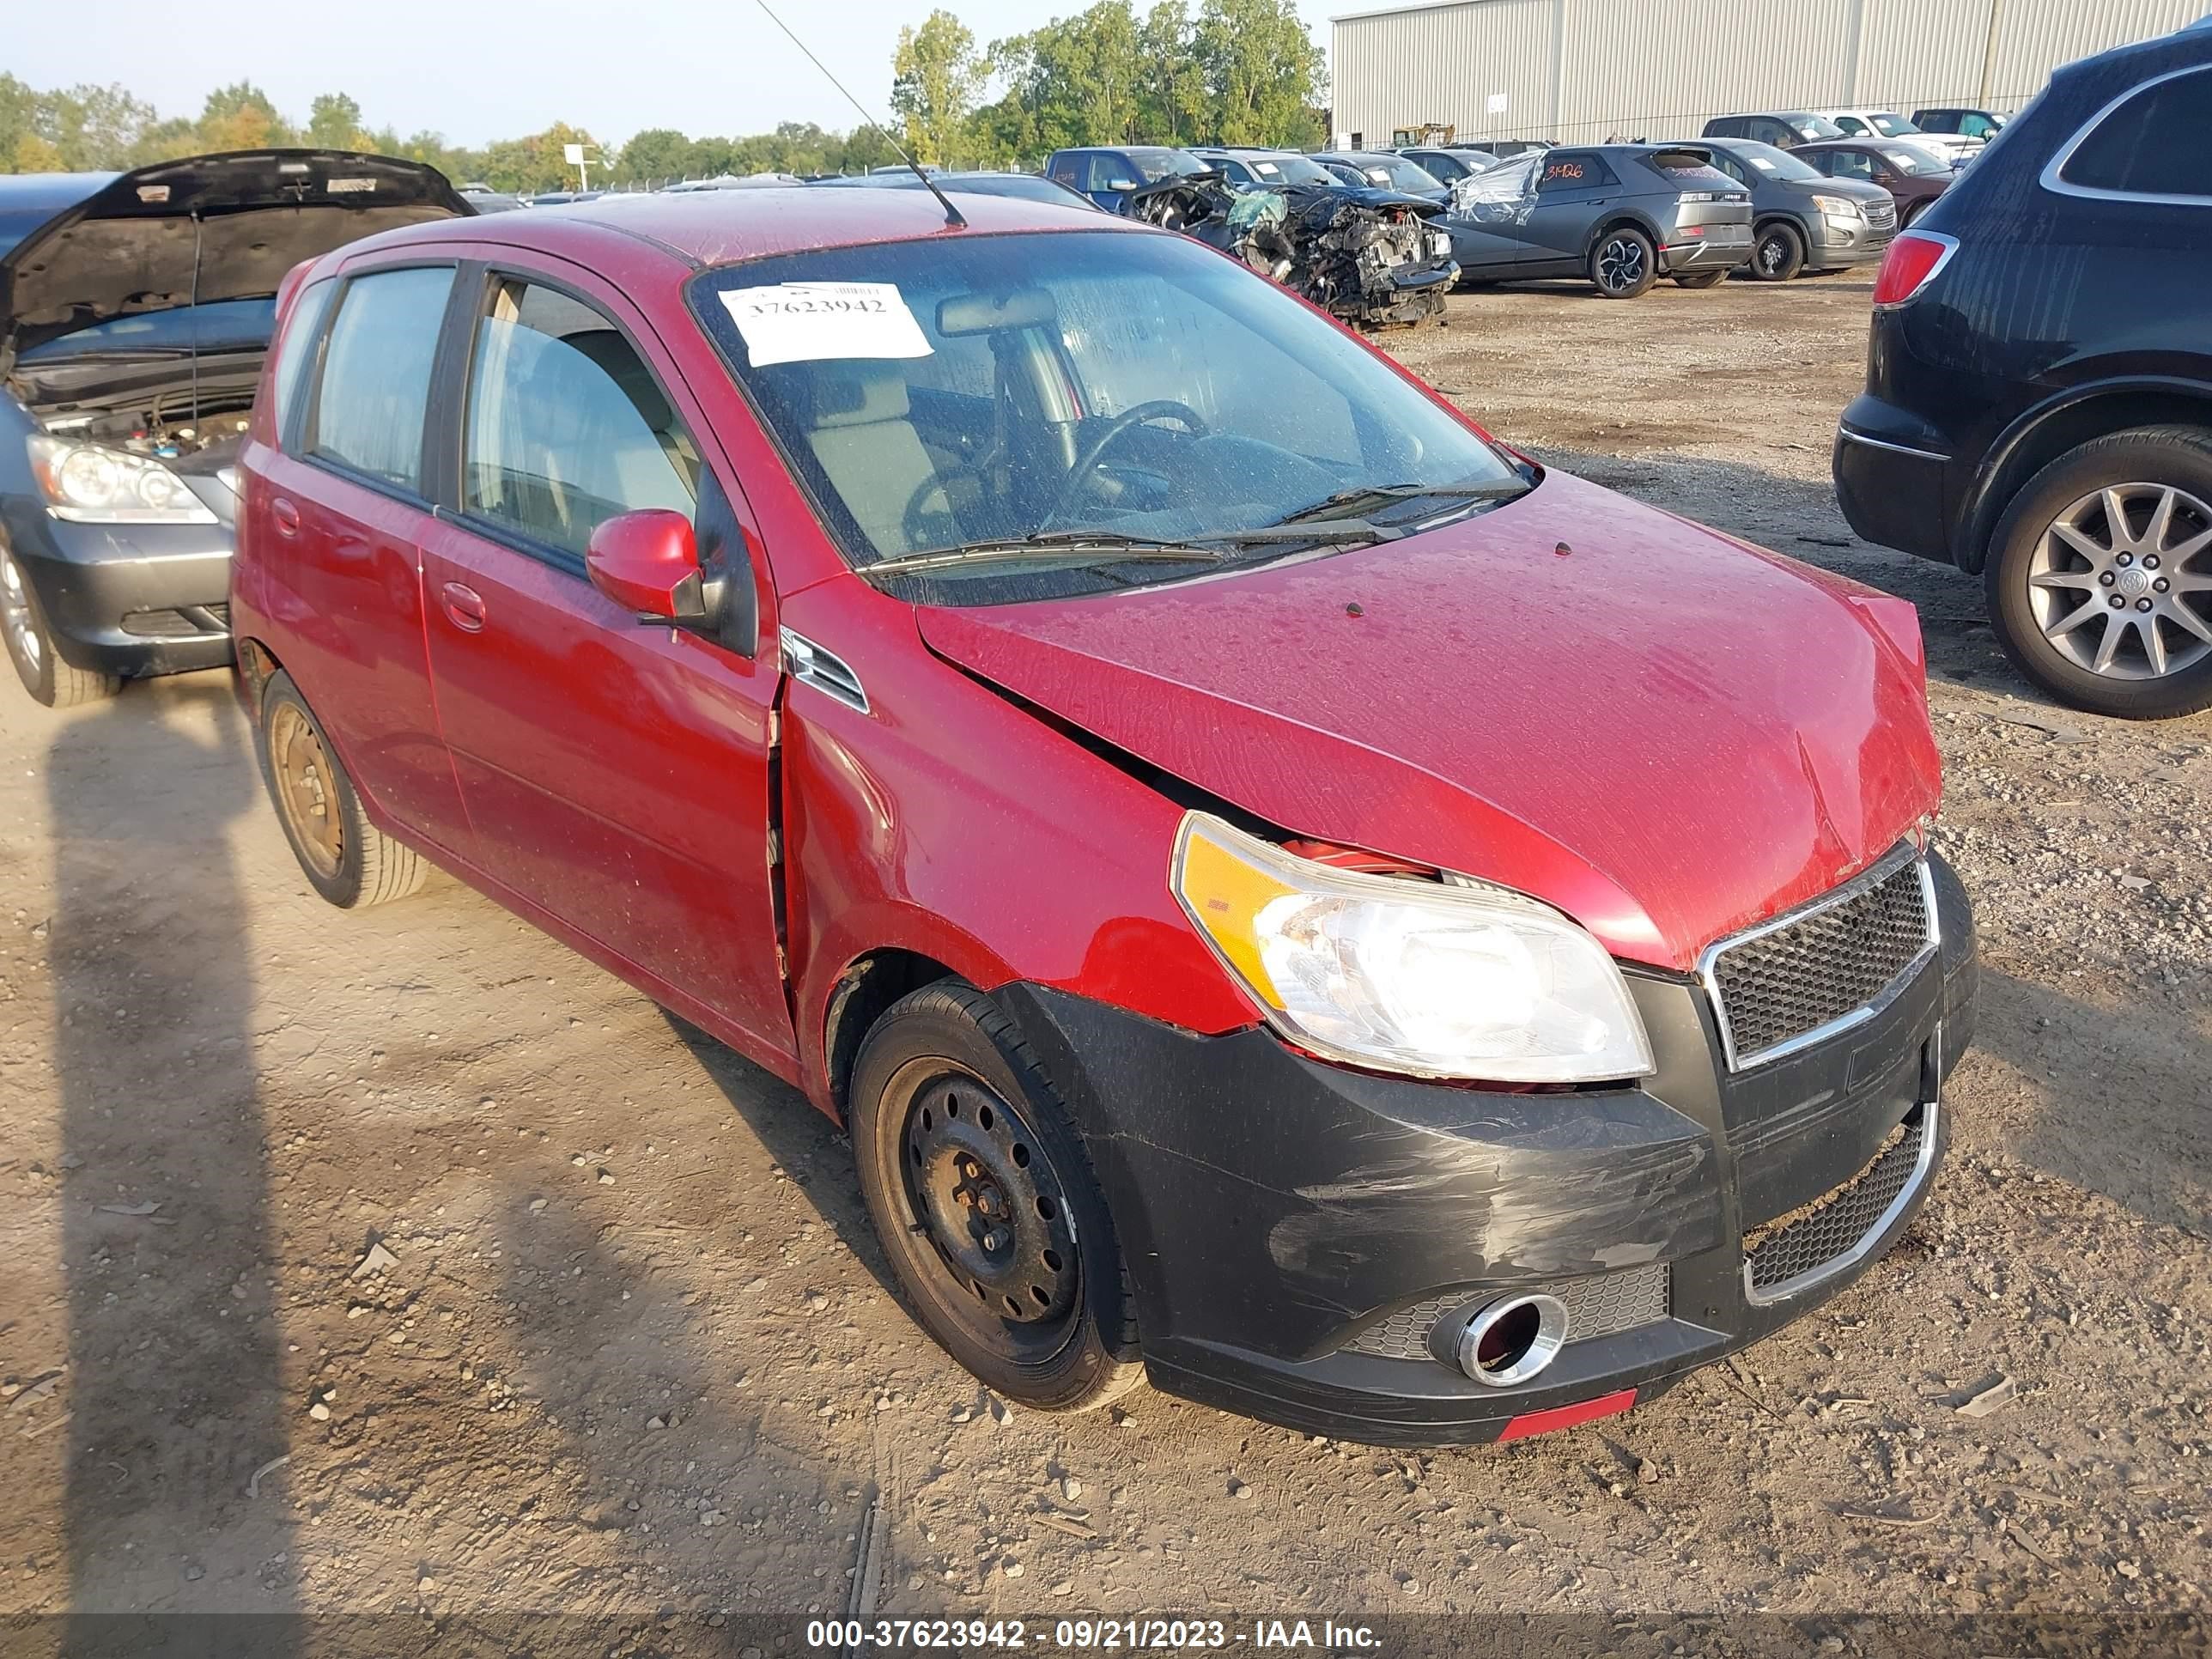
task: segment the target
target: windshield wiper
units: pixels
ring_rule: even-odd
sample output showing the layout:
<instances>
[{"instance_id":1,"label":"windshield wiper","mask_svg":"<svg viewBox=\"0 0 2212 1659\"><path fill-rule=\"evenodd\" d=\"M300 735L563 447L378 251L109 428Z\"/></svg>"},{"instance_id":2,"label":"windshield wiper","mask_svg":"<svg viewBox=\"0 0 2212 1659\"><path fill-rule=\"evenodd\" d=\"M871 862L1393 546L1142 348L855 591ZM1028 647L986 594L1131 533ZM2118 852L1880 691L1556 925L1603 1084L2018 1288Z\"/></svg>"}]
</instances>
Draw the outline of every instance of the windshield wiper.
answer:
<instances>
[{"instance_id":1,"label":"windshield wiper","mask_svg":"<svg viewBox=\"0 0 2212 1659\"><path fill-rule=\"evenodd\" d=\"M1433 497L1458 501L1503 499L1521 495L1532 487L1526 479L1476 483L1438 484L1405 483L1356 487L1340 490L1291 514L1280 521L1283 526L1309 524L1314 518L1353 502L1373 500L1388 501Z\"/></svg>"},{"instance_id":2,"label":"windshield wiper","mask_svg":"<svg viewBox=\"0 0 2212 1659\"><path fill-rule=\"evenodd\" d=\"M1217 532L1206 532L1179 539L1139 537L1111 532L1076 530L1039 532L1028 537L998 538L879 560L862 568L866 575L915 574L972 563L1044 560L1069 562L1144 561L1212 563L1225 561L1235 549L1249 546L1356 540L1364 542L1394 539L1401 532L1356 519L1342 519Z\"/></svg>"}]
</instances>

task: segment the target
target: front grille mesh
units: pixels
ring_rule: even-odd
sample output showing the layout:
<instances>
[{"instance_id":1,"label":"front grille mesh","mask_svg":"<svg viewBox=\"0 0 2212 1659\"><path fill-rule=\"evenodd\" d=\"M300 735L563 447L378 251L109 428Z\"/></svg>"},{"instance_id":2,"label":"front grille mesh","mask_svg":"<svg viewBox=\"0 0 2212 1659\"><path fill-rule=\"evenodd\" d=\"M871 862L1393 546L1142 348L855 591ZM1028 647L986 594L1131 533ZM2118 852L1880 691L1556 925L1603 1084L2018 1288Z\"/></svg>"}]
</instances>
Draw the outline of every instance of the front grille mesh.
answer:
<instances>
[{"instance_id":1,"label":"front grille mesh","mask_svg":"<svg viewBox=\"0 0 2212 1659\"><path fill-rule=\"evenodd\" d=\"M1557 1296L1569 1313L1569 1344L1615 1333L1668 1317L1671 1275L1668 1263L1528 1288ZM1473 1298L1463 1291L1414 1304L1371 1327L1346 1346L1350 1351L1399 1359L1432 1358L1429 1336L1439 1318L1456 1309L1471 1307Z\"/></svg>"},{"instance_id":2,"label":"front grille mesh","mask_svg":"<svg viewBox=\"0 0 2212 1659\"><path fill-rule=\"evenodd\" d=\"M1894 200L1886 200L1869 202L1864 205L1865 216L1870 227L1878 229L1893 228L1898 221Z\"/></svg>"},{"instance_id":3,"label":"front grille mesh","mask_svg":"<svg viewBox=\"0 0 2212 1659\"><path fill-rule=\"evenodd\" d=\"M1738 1066L1874 1002L1930 946L1930 920L1918 862L1908 861L1848 897L1719 949L1711 963L1715 989Z\"/></svg>"},{"instance_id":4,"label":"front grille mesh","mask_svg":"<svg viewBox=\"0 0 2212 1659\"><path fill-rule=\"evenodd\" d=\"M1916 1109L1893 1133L1875 1157L1851 1180L1798 1211L1745 1235L1744 1248L1751 1288L1763 1293L1822 1267L1851 1249L1871 1231L1911 1180L1919 1158L1927 1127L1925 1110Z\"/></svg>"}]
</instances>

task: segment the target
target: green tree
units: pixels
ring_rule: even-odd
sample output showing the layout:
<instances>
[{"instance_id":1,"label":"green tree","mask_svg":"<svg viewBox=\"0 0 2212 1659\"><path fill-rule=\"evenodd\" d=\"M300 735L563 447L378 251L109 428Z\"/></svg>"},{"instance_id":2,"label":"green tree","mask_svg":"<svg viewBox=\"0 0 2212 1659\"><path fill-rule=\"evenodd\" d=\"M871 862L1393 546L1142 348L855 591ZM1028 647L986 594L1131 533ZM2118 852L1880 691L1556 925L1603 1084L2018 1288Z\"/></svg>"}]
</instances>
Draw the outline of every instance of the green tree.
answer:
<instances>
[{"instance_id":1,"label":"green tree","mask_svg":"<svg viewBox=\"0 0 2212 1659\"><path fill-rule=\"evenodd\" d=\"M1148 137L1170 145L1207 141L1208 96L1206 76L1194 52L1192 25L1184 0L1160 0L1146 15L1138 32L1137 88L1140 125Z\"/></svg>"},{"instance_id":2,"label":"green tree","mask_svg":"<svg viewBox=\"0 0 2212 1659\"><path fill-rule=\"evenodd\" d=\"M1213 142L1226 143L1264 143L1304 148L1319 138L1311 109L1326 87L1325 63L1291 0L1205 0L1192 40L1194 54L1206 85Z\"/></svg>"},{"instance_id":3,"label":"green tree","mask_svg":"<svg viewBox=\"0 0 2212 1659\"><path fill-rule=\"evenodd\" d=\"M635 134L622 148L619 175L625 183L660 184L685 176L695 142L681 132L672 129L648 129Z\"/></svg>"},{"instance_id":4,"label":"green tree","mask_svg":"<svg viewBox=\"0 0 2212 1659\"><path fill-rule=\"evenodd\" d=\"M918 28L902 27L895 52L891 106L904 123L907 148L917 161L945 164L966 159L969 125L988 73L971 32L948 10L934 9Z\"/></svg>"},{"instance_id":5,"label":"green tree","mask_svg":"<svg viewBox=\"0 0 2212 1659\"><path fill-rule=\"evenodd\" d=\"M364 128L362 108L356 100L344 93L321 94L313 100L305 136L307 143L316 147L339 149L362 149L369 140Z\"/></svg>"},{"instance_id":6,"label":"green tree","mask_svg":"<svg viewBox=\"0 0 2212 1659\"><path fill-rule=\"evenodd\" d=\"M284 120L265 93L250 82L241 81L211 92L205 101L198 125L201 148L210 153L256 149L292 143L298 136Z\"/></svg>"}]
</instances>

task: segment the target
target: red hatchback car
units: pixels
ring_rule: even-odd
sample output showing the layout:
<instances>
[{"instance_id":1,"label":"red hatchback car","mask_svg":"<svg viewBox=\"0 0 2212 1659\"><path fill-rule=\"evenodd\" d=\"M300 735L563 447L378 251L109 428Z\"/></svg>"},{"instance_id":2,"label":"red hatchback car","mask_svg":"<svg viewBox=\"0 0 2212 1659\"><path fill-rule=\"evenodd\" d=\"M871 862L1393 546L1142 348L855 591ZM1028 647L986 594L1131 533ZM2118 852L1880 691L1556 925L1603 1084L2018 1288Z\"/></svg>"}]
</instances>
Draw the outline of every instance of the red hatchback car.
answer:
<instances>
[{"instance_id":1,"label":"red hatchback car","mask_svg":"<svg viewBox=\"0 0 2212 1659\"><path fill-rule=\"evenodd\" d=\"M1507 1438L1622 1409L1812 1307L1863 1270L1908 1224L1941 1155L1940 1085L1972 1030L1972 924L1959 884L1925 842L1940 785L1911 607L1534 465L1303 301L1191 239L1044 204L967 197L955 224L927 193L757 190L428 225L369 238L295 274L249 440L232 617L274 801L308 879L340 906L399 897L441 865L799 1087L848 1130L880 1244L921 1322L992 1389L1047 1409L1097 1405L1134 1381L1314 1432L1398 1444Z\"/></svg>"}]
</instances>

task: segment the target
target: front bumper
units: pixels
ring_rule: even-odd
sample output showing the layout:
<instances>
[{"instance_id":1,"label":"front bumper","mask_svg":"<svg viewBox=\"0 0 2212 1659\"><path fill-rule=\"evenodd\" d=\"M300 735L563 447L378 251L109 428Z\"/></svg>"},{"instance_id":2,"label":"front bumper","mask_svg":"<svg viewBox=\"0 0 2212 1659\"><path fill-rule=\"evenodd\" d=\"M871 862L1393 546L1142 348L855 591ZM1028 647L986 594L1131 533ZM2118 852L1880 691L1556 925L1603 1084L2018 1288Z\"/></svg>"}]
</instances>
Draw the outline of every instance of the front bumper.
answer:
<instances>
[{"instance_id":1,"label":"front bumper","mask_svg":"<svg viewBox=\"0 0 2212 1659\"><path fill-rule=\"evenodd\" d=\"M1820 215L1813 219L1815 233L1807 264L1820 270L1843 269L1880 261L1896 234L1895 222L1881 228L1862 221L1846 221Z\"/></svg>"},{"instance_id":2,"label":"front bumper","mask_svg":"<svg viewBox=\"0 0 2212 1659\"><path fill-rule=\"evenodd\" d=\"M35 592L58 655L72 666L88 672L131 678L222 666L233 659L228 617L233 531L226 525L88 524L57 520L40 508L9 514L9 540L15 559Z\"/></svg>"},{"instance_id":3,"label":"front bumper","mask_svg":"<svg viewBox=\"0 0 2212 1659\"><path fill-rule=\"evenodd\" d=\"M1777 1302L1753 1298L1745 1273L1744 1234L1850 1182L1938 1086L1972 1035L1974 965L1971 912L1954 876L1937 866L1943 949L1874 1020L1752 1073L1728 1073L1706 994L1692 979L1637 971L1630 978L1659 1066L1643 1087L1597 1093L1512 1094L1357 1073L1301 1057L1262 1030L1202 1038L1043 987L1017 983L997 993L1074 1111L1120 1231L1151 1380L1167 1392L1309 1432L1393 1445L1480 1443L1517 1434L1594 1400L1653 1399L1689 1371L1769 1334L1856 1279L1911 1222L1942 1152L1940 1111L1927 1169L1841 1269ZM1647 1271L1666 1266L1664 1316L1570 1345L1542 1376L1520 1388L1487 1388L1429 1354L1387 1358L1352 1346L1402 1310Z\"/></svg>"}]
</instances>

